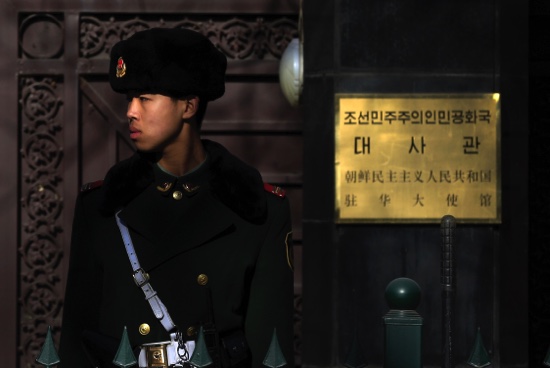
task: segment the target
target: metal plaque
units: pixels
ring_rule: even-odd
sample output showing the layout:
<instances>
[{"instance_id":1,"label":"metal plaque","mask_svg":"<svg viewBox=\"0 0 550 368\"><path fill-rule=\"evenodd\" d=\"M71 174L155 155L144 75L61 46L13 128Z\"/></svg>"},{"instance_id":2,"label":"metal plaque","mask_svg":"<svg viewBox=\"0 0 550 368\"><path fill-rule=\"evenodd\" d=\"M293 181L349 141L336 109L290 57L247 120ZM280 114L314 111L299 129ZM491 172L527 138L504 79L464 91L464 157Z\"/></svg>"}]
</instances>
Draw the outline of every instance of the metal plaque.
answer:
<instances>
[{"instance_id":1,"label":"metal plaque","mask_svg":"<svg viewBox=\"0 0 550 368\"><path fill-rule=\"evenodd\" d=\"M431 94L427 95L377 94L335 94L335 143L336 223L366 223L370 222L407 223L439 223L444 215L453 215L458 223L501 223L500 159L500 94Z\"/></svg>"}]
</instances>

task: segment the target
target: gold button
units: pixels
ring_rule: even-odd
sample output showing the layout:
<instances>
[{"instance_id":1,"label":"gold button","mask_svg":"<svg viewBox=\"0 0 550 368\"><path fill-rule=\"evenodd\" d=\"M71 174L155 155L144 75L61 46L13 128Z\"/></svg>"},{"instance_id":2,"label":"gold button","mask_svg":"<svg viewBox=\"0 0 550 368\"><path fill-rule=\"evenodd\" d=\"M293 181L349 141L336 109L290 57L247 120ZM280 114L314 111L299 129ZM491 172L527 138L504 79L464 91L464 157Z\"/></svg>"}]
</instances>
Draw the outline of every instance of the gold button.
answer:
<instances>
[{"instance_id":1,"label":"gold button","mask_svg":"<svg viewBox=\"0 0 550 368\"><path fill-rule=\"evenodd\" d=\"M150 330L150 326L146 323L144 323L139 326L139 332L141 335L145 335L149 334Z\"/></svg>"},{"instance_id":2,"label":"gold button","mask_svg":"<svg viewBox=\"0 0 550 368\"><path fill-rule=\"evenodd\" d=\"M175 200L180 200L182 197L182 192L178 191L174 191L172 195Z\"/></svg>"},{"instance_id":3,"label":"gold button","mask_svg":"<svg viewBox=\"0 0 550 368\"><path fill-rule=\"evenodd\" d=\"M203 286L207 284L208 282L208 276L204 274L200 274L197 278L197 281L199 285L203 285Z\"/></svg>"},{"instance_id":4,"label":"gold button","mask_svg":"<svg viewBox=\"0 0 550 368\"><path fill-rule=\"evenodd\" d=\"M196 332L195 328L193 326L189 326L191 327L188 327L186 332L189 337L194 336Z\"/></svg>"}]
</instances>

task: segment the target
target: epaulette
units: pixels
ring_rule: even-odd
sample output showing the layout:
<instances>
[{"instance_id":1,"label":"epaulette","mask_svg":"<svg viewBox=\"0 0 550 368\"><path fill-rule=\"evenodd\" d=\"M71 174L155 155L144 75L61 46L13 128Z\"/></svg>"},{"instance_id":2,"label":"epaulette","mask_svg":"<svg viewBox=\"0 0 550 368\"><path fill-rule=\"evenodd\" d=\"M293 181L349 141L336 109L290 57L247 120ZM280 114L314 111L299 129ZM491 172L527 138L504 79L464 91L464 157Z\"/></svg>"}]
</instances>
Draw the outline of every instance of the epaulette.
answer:
<instances>
[{"instance_id":1,"label":"epaulette","mask_svg":"<svg viewBox=\"0 0 550 368\"><path fill-rule=\"evenodd\" d=\"M264 183L264 190L273 194L279 197L283 198L287 195L286 194L285 190L278 186L273 185L268 183Z\"/></svg>"},{"instance_id":2,"label":"epaulette","mask_svg":"<svg viewBox=\"0 0 550 368\"><path fill-rule=\"evenodd\" d=\"M82 185L80 189L81 192L85 192L102 186L103 184L103 180L97 180L99 181L90 182Z\"/></svg>"}]
</instances>

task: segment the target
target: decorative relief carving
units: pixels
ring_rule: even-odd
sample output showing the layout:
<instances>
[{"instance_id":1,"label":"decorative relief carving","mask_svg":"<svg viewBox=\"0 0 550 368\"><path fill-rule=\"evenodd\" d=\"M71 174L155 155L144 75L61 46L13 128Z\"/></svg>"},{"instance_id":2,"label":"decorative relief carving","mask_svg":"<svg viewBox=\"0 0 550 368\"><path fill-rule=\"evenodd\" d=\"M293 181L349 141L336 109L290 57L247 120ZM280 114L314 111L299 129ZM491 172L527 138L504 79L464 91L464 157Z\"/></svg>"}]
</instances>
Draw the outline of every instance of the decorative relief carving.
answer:
<instances>
[{"instance_id":1,"label":"decorative relief carving","mask_svg":"<svg viewBox=\"0 0 550 368\"><path fill-rule=\"evenodd\" d=\"M23 298L24 309L26 312L25 314L33 317L43 319L47 316L51 316L59 311L61 304L58 296L55 290L52 289L51 284L47 283L41 283L35 282L32 287L33 288L28 289L26 294Z\"/></svg>"},{"instance_id":2,"label":"decorative relief carving","mask_svg":"<svg viewBox=\"0 0 550 368\"><path fill-rule=\"evenodd\" d=\"M64 33L62 19L62 14L40 13L32 13L30 14L22 14L18 32L20 49L19 52L20 57L35 59L43 59L58 58L63 55L64 43Z\"/></svg>"},{"instance_id":3,"label":"decorative relief carving","mask_svg":"<svg viewBox=\"0 0 550 368\"><path fill-rule=\"evenodd\" d=\"M155 19L138 17L130 19L120 19L113 17L88 15L81 18L80 29L80 52L83 57L107 59L111 48L119 40L127 38L136 32L154 27L177 27L193 29L207 36L230 59L279 59L292 38L298 37L298 28L296 20L288 18L274 17L243 16L238 18L217 17L198 17L172 18L160 17Z\"/></svg>"},{"instance_id":4,"label":"decorative relief carving","mask_svg":"<svg viewBox=\"0 0 550 368\"><path fill-rule=\"evenodd\" d=\"M20 102L22 106L22 111L30 122L24 125L25 133L35 133L39 126L43 126L51 133L61 130L61 126L55 119L58 114L61 105L61 101L55 94L56 82L49 78L39 82L28 79L23 80L22 93Z\"/></svg>"},{"instance_id":5,"label":"decorative relief carving","mask_svg":"<svg viewBox=\"0 0 550 368\"><path fill-rule=\"evenodd\" d=\"M59 78L34 76L20 79L19 101L21 114L19 123L21 132L20 151L21 179L21 244L19 248L20 287L19 298L21 315L20 324L20 348L22 359L21 366L31 367L35 365L34 359L40 351L48 326L54 331L58 329L61 318L62 294L60 279L62 252L59 235L62 231L60 220L63 208L63 201L59 191L62 180L60 169L63 158L63 154L60 142L62 127L62 105Z\"/></svg>"},{"instance_id":6,"label":"decorative relief carving","mask_svg":"<svg viewBox=\"0 0 550 368\"><path fill-rule=\"evenodd\" d=\"M53 233L56 232L55 222L61 213L62 206L61 199L57 192L57 188L39 182L26 189L28 190L23 200L22 206L27 209L27 214L35 226L28 226L24 229L36 229L41 225L47 226L48 230Z\"/></svg>"},{"instance_id":7,"label":"decorative relief carving","mask_svg":"<svg viewBox=\"0 0 550 368\"><path fill-rule=\"evenodd\" d=\"M33 275L22 275L25 281L31 282L38 277L44 272L44 277L49 281L53 283L59 281L58 275L54 274L54 270L58 267L62 257L61 253L54 237L48 234L35 234L30 236L29 236L26 242L23 246L21 250L22 259L25 263L29 270L33 270Z\"/></svg>"},{"instance_id":8,"label":"decorative relief carving","mask_svg":"<svg viewBox=\"0 0 550 368\"><path fill-rule=\"evenodd\" d=\"M62 157L62 151L57 142L53 139L51 135L43 134L34 134L29 136L29 137L22 152L22 157L33 170L25 180L33 182L37 180L36 174L54 173L52 171L57 167ZM60 180L59 176L52 175L50 179Z\"/></svg>"}]
</instances>

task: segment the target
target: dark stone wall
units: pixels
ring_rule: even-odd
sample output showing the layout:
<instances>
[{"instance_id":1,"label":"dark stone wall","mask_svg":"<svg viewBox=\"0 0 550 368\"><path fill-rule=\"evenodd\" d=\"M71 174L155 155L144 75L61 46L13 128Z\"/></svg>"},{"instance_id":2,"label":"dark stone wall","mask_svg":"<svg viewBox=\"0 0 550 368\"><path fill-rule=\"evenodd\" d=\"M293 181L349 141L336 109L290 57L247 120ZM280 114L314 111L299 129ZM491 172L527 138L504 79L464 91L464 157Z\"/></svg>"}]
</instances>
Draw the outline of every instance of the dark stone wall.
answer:
<instances>
[{"instance_id":1,"label":"dark stone wall","mask_svg":"<svg viewBox=\"0 0 550 368\"><path fill-rule=\"evenodd\" d=\"M303 331L302 359L304 367L344 365L356 337L361 355L369 366L383 365L383 315L389 310L383 295L387 284L397 277L411 277L422 287L422 300L417 310L424 319L423 352L425 366L442 366L442 331L440 271L440 226L386 224L334 225L334 94L339 93L435 93L442 92L501 93L501 129L502 223L497 225L458 225L455 240L457 260L456 326L453 353L456 364L465 364L472 349L478 326L495 367L525 367L528 359L527 261L528 257L528 200L527 27L528 3L517 0L476 1L344 0L304 0L304 45L305 77L302 103L305 107L304 134L304 156Z\"/></svg>"},{"instance_id":2,"label":"dark stone wall","mask_svg":"<svg viewBox=\"0 0 550 368\"><path fill-rule=\"evenodd\" d=\"M340 50L338 64L339 70L376 71L387 72L393 70L408 74L412 72L426 72L430 74L450 72L477 73L486 73L490 76L494 68L494 58L497 47L495 33L495 2L487 1L448 1L444 2L430 1L371 1L345 0L338 2L338 23L336 35Z\"/></svg>"},{"instance_id":3,"label":"dark stone wall","mask_svg":"<svg viewBox=\"0 0 550 368\"><path fill-rule=\"evenodd\" d=\"M550 31L548 26L550 19L550 5L547 1L535 0L530 0L529 34L529 126L530 130L529 139L529 156L530 160L529 179L529 195L530 213L529 226L530 230L529 251L529 329L530 333L529 356L530 367L542 367L541 363L544 359L550 347L550 234L547 230L550 226L550 185L547 179L550 173L550 166L547 161L550 154L550 92Z\"/></svg>"}]
</instances>

